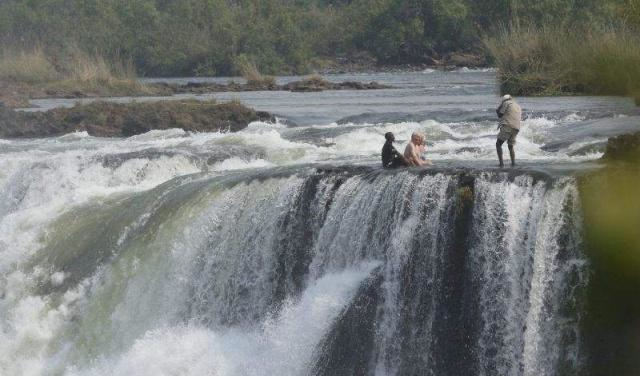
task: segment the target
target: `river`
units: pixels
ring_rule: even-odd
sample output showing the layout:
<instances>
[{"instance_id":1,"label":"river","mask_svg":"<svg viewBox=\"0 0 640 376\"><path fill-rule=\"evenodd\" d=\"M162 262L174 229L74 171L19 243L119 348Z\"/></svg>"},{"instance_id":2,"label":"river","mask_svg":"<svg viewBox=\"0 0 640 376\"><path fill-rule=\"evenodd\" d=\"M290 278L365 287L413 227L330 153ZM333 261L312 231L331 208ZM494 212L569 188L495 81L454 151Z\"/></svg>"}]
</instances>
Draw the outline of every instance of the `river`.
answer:
<instances>
[{"instance_id":1,"label":"river","mask_svg":"<svg viewBox=\"0 0 640 376\"><path fill-rule=\"evenodd\" d=\"M332 80L379 81L396 89L307 93L273 92L225 93L185 97L223 100L238 99L249 106L278 115L277 124L253 123L238 133L187 133L181 130L155 131L125 139L100 139L81 132L48 139L0 140L0 370L7 375L481 375L532 375L581 374L588 363L581 332L584 295L589 283L589 262L583 252L580 199L574 175L597 167L607 137L637 129L640 112L630 100L611 97L518 98L526 117L516 145L518 169L496 169L495 149L497 90L494 71L464 69L448 72L435 71L327 76ZM427 135L427 155L435 167L385 171L380 168L379 154L387 131L395 132L400 150L415 130ZM33 100L40 109L73 105L74 100ZM115 101L130 101L134 98L109 98Z\"/></svg>"}]
</instances>

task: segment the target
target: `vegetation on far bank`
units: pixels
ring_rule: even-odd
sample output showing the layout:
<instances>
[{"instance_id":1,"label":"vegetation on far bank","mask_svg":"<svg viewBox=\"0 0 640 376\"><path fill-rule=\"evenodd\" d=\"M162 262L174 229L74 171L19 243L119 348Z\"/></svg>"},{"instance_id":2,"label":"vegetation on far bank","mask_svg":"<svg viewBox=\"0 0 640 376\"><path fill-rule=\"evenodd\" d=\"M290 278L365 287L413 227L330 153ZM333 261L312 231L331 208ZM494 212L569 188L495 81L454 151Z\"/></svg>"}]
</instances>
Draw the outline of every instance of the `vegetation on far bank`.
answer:
<instances>
[{"instance_id":1,"label":"vegetation on far bank","mask_svg":"<svg viewBox=\"0 0 640 376\"><path fill-rule=\"evenodd\" d=\"M29 50L17 50L5 49L0 56L0 100L13 107L26 106L28 98L49 97L75 97L122 96L160 94L158 89L139 83L134 67L130 62L110 61L99 55L86 53L77 48L69 51L69 55L57 57L47 54L43 48L37 47Z\"/></svg>"},{"instance_id":2,"label":"vegetation on far bank","mask_svg":"<svg viewBox=\"0 0 640 376\"><path fill-rule=\"evenodd\" d=\"M291 91L302 92L345 89L358 90L385 89L391 87L374 82L365 83L350 81L335 83L326 80L319 75L312 75L283 85L277 84L275 77L261 74L254 63L247 61L238 66L247 83L231 82L227 84L208 82L189 82L185 84L151 83L141 83L129 64L127 69L122 64L113 66L100 57L80 54L59 66L39 48L32 51L6 54L0 58L0 103L12 108L28 107L28 99L53 97L58 98L74 98L120 96L166 96L174 94L200 94L216 92L267 91Z\"/></svg>"},{"instance_id":3,"label":"vegetation on far bank","mask_svg":"<svg viewBox=\"0 0 640 376\"><path fill-rule=\"evenodd\" d=\"M7 0L0 3L0 82L5 92L52 93L58 96L115 95L157 94L159 88L143 87L134 79L135 75L150 76L210 76L233 75L257 76L261 85L276 84L271 77L259 74L305 74L336 65L353 65L365 69L374 65L455 65L460 66L497 65L503 90L519 95L530 94L539 95L572 93L636 95L640 102L639 65L640 0L542 0L534 2L495 0L282 0L195 0L173 1L149 0L112 0L90 1L47 0L33 1Z\"/></svg>"},{"instance_id":4,"label":"vegetation on far bank","mask_svg":"<svg viewBox=\"0 0 640 376\"><path fill-rule=\"evenodd\" d=\"M39 45L44 46L45 53L59 60L76 48L111 61L130 59L138 74L146 76L238 75L243 62L252 61L261 72L268 74L305 74L334 62L357 61L379 64L436 64L475 65L485 63L482 38L493 34L502 27L516 24L545 25L609 24L618 21L630 23L637 22L637 0L542 0L534 2L495 0L242 0L193 0L173 1L151 0L108 0L94 1L42 0L36 1L6 0L0 3L0 45L3 50L27 50Z\"/></svg>"},{"instance_id":5,"label":"vegetation on far bank","mask_svg":"<svg viewBox=\"0 0 640 376\"><path fill-rule=\"evenodd\" d=\"M598 30L568 30L565 25L530 28L515 27L503 30L486 40L486 45L492 56L498 69L498 76L502 92L517 95L558 95L579 93L601 95L631 95L640 96L640 35L631 29L626 28Z\"/></svg>"},{"instance_id":6,"label":"vegetation on far bank","mask_svg":"<svg viewBox=\"0 0 640 376\"><path fill-rule=\"evenodd\" d=\"M151 102L115 103L99 101L85 105L77 105L71 108L59 108L44 112L19 112L0 107L0 138L26 138L56 136L78 131L86 131L89 135L105 137L125 137L145 133L151 130L175 128L198 132L235 131L243 129L251 122L258 120L273 121L273 116L264 112L258 112L235 101L219 103L214 101L176 100Z\"/></svg>"}]
</instances>

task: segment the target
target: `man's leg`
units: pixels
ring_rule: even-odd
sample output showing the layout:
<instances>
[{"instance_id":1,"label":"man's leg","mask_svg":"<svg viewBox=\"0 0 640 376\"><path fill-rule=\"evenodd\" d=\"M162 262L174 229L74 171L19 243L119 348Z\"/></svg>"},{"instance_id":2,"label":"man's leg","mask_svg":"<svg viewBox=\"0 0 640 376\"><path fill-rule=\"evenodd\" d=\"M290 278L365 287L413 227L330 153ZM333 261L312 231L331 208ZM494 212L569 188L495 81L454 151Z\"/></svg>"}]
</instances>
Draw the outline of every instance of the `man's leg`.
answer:
<instances>
[{"instance_id":1,"label":"man's leg","mask_svg":"<svg viewBox=\"0 0 640 376\"><path fill-rule=\"evenodd\" d=\"M511 165L513 168L515 165L515 155L514 144L512 143L508 143L509 153L510 153Z\"/></svg>"},{"instance_id":2,"label":"man's leg","mask_svg":"<svg viewBox=\"0 0 640 376\"><path fill-rule=\"evenodd\" d=\"M404 167L408 165L404 162L404 159L399 158L401 157L397 157L393 159L393 160L390 167L393 168Z\"/></svg>"},{"instance_id":3,"label":"man's leg","mask_svg":"<svg viewBox=\"0 0 640 376\"><path fill-rule=\"evenodd\" d=\"M496 142L496 149L499 161L499 164L501 168L504 167L503 158L502 145L504 142L504 140L498 139Z\"/></svg>"}]
</instances>

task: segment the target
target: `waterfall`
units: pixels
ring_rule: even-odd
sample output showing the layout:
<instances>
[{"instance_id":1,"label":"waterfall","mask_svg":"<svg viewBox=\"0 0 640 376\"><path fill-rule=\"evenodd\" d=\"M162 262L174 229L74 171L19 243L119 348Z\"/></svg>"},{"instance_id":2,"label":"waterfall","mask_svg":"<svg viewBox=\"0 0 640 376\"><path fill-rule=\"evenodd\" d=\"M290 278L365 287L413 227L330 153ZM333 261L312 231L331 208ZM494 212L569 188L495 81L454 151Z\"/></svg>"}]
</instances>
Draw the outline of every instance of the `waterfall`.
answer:
<instances>
[{"instance_id":1,"label":"waterfall","mask_svg":"<svg viewBox=\"0 0 640 376\"><path fill-rule=\"evenodd\" d=\"M588 282L588 264L582 250L579 196L574 179L527 173L480 172L471 170L383 171L366 167L292 167L228 173L222 175L163 173L175 177L134 190L114 188L98 200L89 195L79 200L77 186L68 196L56 197L55 190L37 188L38 178L19 169L2 181L0 215L2 263L0 267L0 369L8 374L99 375L209 375L434 375L455 374L546 375L579 373L583 365L580 326L583 296ZM168 159L192 173L195 168L180 155ZM125 181L157 181L141 172L121 178ZM36 166L31 171L55 176L55 168L40 169ZM46 204L46 216L28 219ZM95 173L79 179L87 185Z\"/></svg>"}]
</instances>

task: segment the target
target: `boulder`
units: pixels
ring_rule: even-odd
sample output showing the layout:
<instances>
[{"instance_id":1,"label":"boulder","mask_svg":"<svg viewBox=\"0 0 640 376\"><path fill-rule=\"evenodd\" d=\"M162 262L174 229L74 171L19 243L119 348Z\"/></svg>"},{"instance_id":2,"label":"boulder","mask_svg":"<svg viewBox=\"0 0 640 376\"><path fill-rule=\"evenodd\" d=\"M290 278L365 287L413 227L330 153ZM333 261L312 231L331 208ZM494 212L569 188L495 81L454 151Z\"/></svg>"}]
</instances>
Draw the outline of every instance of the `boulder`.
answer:
<instances>
[{"instance_id":1,"label":"boulder","mask_svg":"<svg viewBox=\"0 0 640 376\"><path fill-rule=\"evenodd\" d=\"M640 132L621 135L609 138L608 140L603 159L607 161L617 161L640 162Z\"/></svg>"},{"instance_id":2,"label":"boulder","mask_svg":"<svg viewBox=\"0 0 640 376\"><path fill-rule=\"evenodd\" d=\"M244 129L250 123L257 120L273 122L276 117L266 112L258 112L237 102L217 103L213 101L183 100L179 101L164 101L144 103L124 103L96 102L86 105L79 105L72 108L60 108L44 112L17 112L5 107L0 108L0 138L30 138L56 136L77 131L87 131L91 136L106 137L126 137L148 132L148 130L178 128L188 131L199 132L238 131Z\"/></svg>"}]
</instances>

